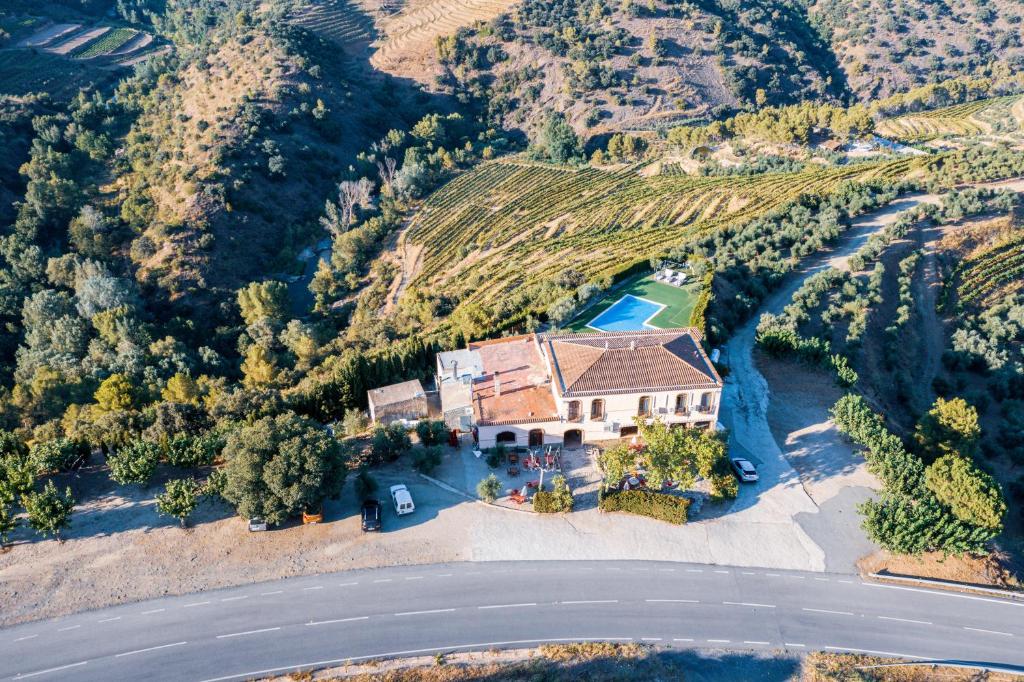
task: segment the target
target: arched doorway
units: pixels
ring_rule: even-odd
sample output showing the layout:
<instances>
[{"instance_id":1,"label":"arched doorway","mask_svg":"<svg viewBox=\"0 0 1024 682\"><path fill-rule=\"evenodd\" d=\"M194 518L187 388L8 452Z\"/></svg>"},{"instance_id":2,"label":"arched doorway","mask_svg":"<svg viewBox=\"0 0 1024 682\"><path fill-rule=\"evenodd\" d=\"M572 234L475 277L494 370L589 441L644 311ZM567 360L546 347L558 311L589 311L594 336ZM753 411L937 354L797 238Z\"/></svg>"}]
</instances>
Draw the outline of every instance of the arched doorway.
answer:
<instances>
[{"instance_id":1,"label":"arched doorway","mask_svg":"<svg viewBox=\"0 0 1024 682\"><path fill-rule=\"evenodd\" d=\"M517 441L516 434L511 431L505 431L503 432L499 432L496 436L496 444L507 445L515 445Z\"/></svg>"},{"instance_id":2,"label":"arched doorway","mask_svg":"<svg viewBox=\"0 0 1024 682\"><path fill-rule=\"evenodd\" d=\"M528 447L539 447L544 445L544 431L541 429L534 429L529 431L528 438Z\"/></svg>"},{"instance_id":3,"label":"arched doorway","mask_svg":"<svg viewBox=\"0 0 1024 682\"><path fill-rule=\"evenodd\" d=\"M570 429L565 432L563 438L563 444L566 449L578 448L582 446L583 440L583 435L581 429Z\"/></svg>"}]
</instances>

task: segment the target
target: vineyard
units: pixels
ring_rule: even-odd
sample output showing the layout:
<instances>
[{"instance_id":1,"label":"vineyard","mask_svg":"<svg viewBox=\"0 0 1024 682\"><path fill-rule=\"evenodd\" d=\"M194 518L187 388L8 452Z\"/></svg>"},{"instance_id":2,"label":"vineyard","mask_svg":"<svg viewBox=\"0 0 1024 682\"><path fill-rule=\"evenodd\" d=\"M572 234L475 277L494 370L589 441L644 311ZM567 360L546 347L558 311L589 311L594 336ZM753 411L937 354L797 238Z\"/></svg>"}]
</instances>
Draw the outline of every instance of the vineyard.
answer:
<instances>
[{"instance_id":1,"label":"vineyard","mask_svg":"<svg viewBox=\"0 0 1024 682\"><path fill-rule=\"evenodd\" d=\"M883 121L877 126L876 131L879 135L908 142L923 141L943 136L972 136L1017 130L1020 124L1015 115L1019 107L1014 107L1024 98L1020 94L1002 97L985 99L949 107L901 116Z\"/></svg>"},{"instance_id":2,"label":"vineyard","mask_svg":"<svg viewBox=\"0 0 1024 682\"><path fill-rule=\"evenodd\" d=\"M23 50L0 51L0 91L6 94L21 95L33 92L47 92L57 98L77 92L79 88L94 80L95 71L81 64L46 53Z\"/></svg>"},{"instance_id":3,"label":"vineyard","mask_svg":"<svg viewBox=\"0 0 1024 682\"><path fill-rule=\"evenodd\" d=\"M763 213L805 193L826 193L845 180L903 177L917 160L899 160L740 178L733 177L639 176L633 168L611 172L591 168L575 169L506 161L488 163L453 180L431 196L415 217L406 236L407 242L424 246L415 284L486 304L520 287L537 284L571 266L591 281L662 253L698 234Z\"/></svg>"},{"instance_id":4,"label":"vineyard","mask_svg":"<svg viewBox=\"0 0 1024 682\"><path fill-rule=\"evenodd\" d=\"M115 28L105 33L98 39L76 49L71 55L76 58L85 59L104 55L117 50L136 37L137 33L135 30L126 28Z\"/></svg>"},{"instance_id":5,"label":"vineyard","mask_svg":"<svg viewBox=\"0 0 1024 682\"><path fill-rule=\"evenodd\" d=\"M291 19L295 24L302 26L321 36L347 48L363 47L375 38L373 21L349 0L322 0L311 4L292 14Z\"/></svg>"},{"instance_id":6,"label":"vineyard","mask_svg":"<svg viewBox=\"0 0 1024 682\"><path fill-rule=\"evenodd\" d=\"M961 302L983 304L987 301L1000 297L1010 288L1019 287L1024 280L1024 234L1015 234L1006 241L964 262L959 269L958 295Z\"/></svg>"},{"instance_id":7,"label":"vineyard","mask_svg":"<svg viewBox=\"0 0 1024 682\"><path fill-rule=\"evenodd\" d=\"M514 0L429 0L408 11L403 11L382 25L387 38L372 58L373 65L383 70L394 71L397 65L407 60L416 60L433 54L436 38L453 34L461 27L467 27L478 21L488 21L507 11L514 4ZM405 75L422 75L413 72Z\"/></svg>"}]
</instances>

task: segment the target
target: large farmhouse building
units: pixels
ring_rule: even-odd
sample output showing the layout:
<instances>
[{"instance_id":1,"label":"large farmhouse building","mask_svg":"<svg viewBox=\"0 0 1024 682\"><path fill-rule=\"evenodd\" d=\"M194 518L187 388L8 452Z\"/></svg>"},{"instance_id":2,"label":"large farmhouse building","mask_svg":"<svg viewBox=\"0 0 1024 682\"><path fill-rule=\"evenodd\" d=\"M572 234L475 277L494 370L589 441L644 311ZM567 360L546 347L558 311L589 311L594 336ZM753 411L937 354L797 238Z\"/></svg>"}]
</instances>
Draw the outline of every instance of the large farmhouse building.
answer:
<instances>
[{"instance_id":1,"label":"large farmhouse building","mask_svg":"<svg viewBox=\"0 0 1024 682\"><path fill-rule=\"evenodd\" d=\"M438 354L438 382L445 419L454 428L474 428L480 447L491 447L498 443L535 446L552 442L574 447L584 442L617 438L636 433L635 416L650 420L656 417L669 424L711 428L717 420L722 381L701 346L699 331L689 328L569 334L533 334L468 344L467 349Z\"/></svg>"}]
</instances>

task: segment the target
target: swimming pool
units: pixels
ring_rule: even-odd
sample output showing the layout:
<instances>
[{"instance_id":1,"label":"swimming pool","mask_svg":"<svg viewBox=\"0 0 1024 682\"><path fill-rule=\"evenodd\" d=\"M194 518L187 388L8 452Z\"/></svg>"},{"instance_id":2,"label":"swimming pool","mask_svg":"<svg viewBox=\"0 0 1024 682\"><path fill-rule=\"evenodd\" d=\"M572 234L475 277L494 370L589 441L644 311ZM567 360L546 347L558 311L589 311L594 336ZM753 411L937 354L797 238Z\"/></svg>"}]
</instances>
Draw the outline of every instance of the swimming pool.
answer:
<instances>
[{"instance_id":1,"label":"swimming pool","mask_svg":"<svg viewBox=\"0 0 1024 682\"><path fill-rule=\"evenodd\" d=\"M592 320L587 326L600 331L632 331L657 328L648 322L667 306L628 294L621 298Z\"/></svg>"}]
</instances>

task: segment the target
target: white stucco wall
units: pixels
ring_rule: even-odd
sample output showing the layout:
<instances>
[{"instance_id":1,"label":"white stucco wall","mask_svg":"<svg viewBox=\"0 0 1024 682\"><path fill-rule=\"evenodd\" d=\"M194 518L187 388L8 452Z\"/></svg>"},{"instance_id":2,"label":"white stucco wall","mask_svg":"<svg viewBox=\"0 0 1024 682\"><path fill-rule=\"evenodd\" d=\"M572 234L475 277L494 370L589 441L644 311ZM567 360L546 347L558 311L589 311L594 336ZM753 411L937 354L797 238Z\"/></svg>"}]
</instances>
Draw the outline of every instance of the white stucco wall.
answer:
<instances>
[{"instance_id":1,"label":"white stucco wall","mask_svg":"<svg viewBox=\"0 0 1024 682\"><path fill-rule=\"evenodd\" d=\"M543 429L545 443L561 443L565 432L574 429L581 429L585 442L592 442L619 438L621 428L635 425L633 419L637 414L641 395L649 395L652 399L652 414L668 424L685 423L713 422L717 421L721 392L720 388L707 391L711 394L711 412L703 413L691 409L688 414L675 415L675 407L677 391L645 394L628 394L605 396L605 418L601 420L591 420L591 402L598 397L580 398L582 420L577 422L567 421L568 402L555 395L556 404L563 419L558 422L543 422L513 425L493 426L478 426L479 444L482 448L494 447L498 433L507 431L516 434L516 445L527 446L529 432L534 429ZM688 391L690 408L700 403L701 395L706 391Z\"/></svg>"}]
</instances>

